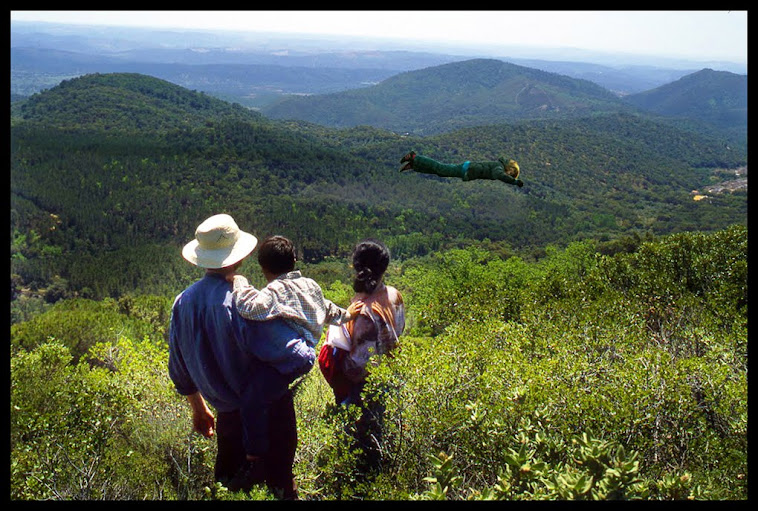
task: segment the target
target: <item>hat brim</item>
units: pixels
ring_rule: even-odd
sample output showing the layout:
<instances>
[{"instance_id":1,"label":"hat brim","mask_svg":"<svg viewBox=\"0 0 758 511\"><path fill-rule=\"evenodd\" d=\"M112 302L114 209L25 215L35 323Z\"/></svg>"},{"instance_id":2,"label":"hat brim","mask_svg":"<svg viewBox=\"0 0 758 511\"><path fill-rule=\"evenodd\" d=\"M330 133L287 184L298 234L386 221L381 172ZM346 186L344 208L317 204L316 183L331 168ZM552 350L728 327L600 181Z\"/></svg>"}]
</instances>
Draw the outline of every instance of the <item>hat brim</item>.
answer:
<instances>
[{"instance_id":1,"label":"hat brim","mask_svg":"<svg viewBox=\"0 0 758 511\"><path fill-rule=\"evenodd\" d=\"M191 241L185 245L182 251L182 256L192 264L202 268L215 269L222 268L233 265L246 257L255 249L258 241L256 237L244 231L240 231L238 240L230 247L219 249L204 249L200 247L197 239Z\"/></svg>"}]
</instances>

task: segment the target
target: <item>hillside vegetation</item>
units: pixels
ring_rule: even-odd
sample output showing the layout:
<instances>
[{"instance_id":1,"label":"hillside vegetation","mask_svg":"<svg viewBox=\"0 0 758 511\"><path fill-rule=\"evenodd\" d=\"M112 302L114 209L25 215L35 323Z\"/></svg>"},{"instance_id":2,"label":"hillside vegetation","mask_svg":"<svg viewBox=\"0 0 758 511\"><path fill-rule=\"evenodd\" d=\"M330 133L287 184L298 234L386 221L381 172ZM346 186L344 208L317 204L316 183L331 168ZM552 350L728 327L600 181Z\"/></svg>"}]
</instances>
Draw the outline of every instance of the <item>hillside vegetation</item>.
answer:
<instances>
[{"instance_id":1,"label":"hillside vegetation","mask_svg":"<svg viewBox=\"0 0 758 511\"><path fill-rule=\"evenodd\" d=\"M356 410L335 408L331 392L316 368L295 389L300 440L295 467L301 497L310 500L380 499L427 500L747 499L747 193L741 190L694 202L691 191L722 180L727 170L747 165L746 148L722 138L628 111L596 112L587 116L518 120L418 136L366 125L340 129L299 120L277 120L149 76L127 73L82 76L14 104L11 119L11 277L10 494L12 499L99 500L272 500L263 487L249 495L232 494L212 481L216 444L192 433L188 405L173 389L166 370L169 315L174 296L201 275L179 255L199 223L212 214L226 212L259 238L278 233L292 238L298 250L299 269L320 283L329 299L345 307L352 295L348 254L359 239L377 236L389 245L394 259L385 279L405 296L408 324L399 352L372 370L369 386L386 392L381 468L366 474L347 439ZM398 159L410 149L444 161L514 157L521 164L523 189L494 182L464 182L398 171ZM240 270L260 287L264 280L256 263L248 262ZM590 86L584 92L590 105L609 104ZM556 87L579 86L555 76Z\"/></svg>"},{"instance_id":2,"label":"hillside vegetation","mask_svg":"<svg viewBox=\"0 0 758 511\"><path fill-rule=\"evenodd\" d=\"M315 368L295 390L300 438L295 470L302 497L310 500L363 499L573 499L747 499L747 229L739 226L707 235L686 233L646 242L632 241L611 256L593 243L577 242L564 249L549 248L542 262L529 263L517 257L504 259L478 248L455 249L393 265L386 279L405 293L410 323L398 354L373 370L368 385L386 390L382 469L370 475L361 472L346 436L355 410L335 409L331 392ZM234 495L211 483L216 443L190 433L189 409L168 380L166 340L171 297L134 296L100 301L67 298L36 318L11 327L11 499L271 499L264 489L250 496ZM326 289L327 297L345 306L349 296L347 285L338 281Z\"/></svg>"},{"instance_id":3,"label":"hillside vegetation","mask_svg":"<svg viewBox=\"0 0 758 511\"><path fill-rule=\"evenodd\" d=\"M185 285L190 277L177 251L199 222L218 211L231 211L240 224L262 236L278 233L295 239L301 260L311 263L347 255L358 238L372 235L384 238L398 258L416 256L447 247L496 242L507 251L538 251L548 243L563 243L588 237L606 241L631 232L661 234L693 229L713 230L746 221L746 194L721 195L706 203L692 202L691 190L712 183L714 169L745 165L745 155L713 139L682 131L635 116L619 114L566 121L535 121L466 129L433 137L404 137L372 127L337 130L300 123L279 123L239 107L146 76L94 75L68 81L21 104L11 128L11 257L14 288L43 292L56 280L69 292L96 298L121 295L124 288L162 292ZM440 160L493 159L502 154L519 160L526 185L522 190L494 182L457 182L418 174L397 172L397 159L411 148ZM141 262L145 254L167 252L169 270ZM103 268L105 259L121 270L110 273Z\"/></svg>"}]
</instances>

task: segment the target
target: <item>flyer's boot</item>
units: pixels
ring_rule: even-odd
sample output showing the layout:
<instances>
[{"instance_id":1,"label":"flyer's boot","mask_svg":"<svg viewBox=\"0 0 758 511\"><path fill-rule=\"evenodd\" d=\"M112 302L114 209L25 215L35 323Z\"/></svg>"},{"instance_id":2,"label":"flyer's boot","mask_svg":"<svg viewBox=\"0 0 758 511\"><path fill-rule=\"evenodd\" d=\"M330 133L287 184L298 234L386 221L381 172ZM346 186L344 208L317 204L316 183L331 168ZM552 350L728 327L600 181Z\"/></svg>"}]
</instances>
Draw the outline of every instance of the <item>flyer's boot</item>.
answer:
<instances>
[{"instance_id":1,"label":"flyer's boot","mask_svg":"<svg viewBox=\"0 0 758 511\"><path fill-rule=\"evenodd\" d=\"M401 165L400 171L413 170L413 161L416 155L415 151L411 151L405 155L400 161Z\"/></svg>"}]
</instances>

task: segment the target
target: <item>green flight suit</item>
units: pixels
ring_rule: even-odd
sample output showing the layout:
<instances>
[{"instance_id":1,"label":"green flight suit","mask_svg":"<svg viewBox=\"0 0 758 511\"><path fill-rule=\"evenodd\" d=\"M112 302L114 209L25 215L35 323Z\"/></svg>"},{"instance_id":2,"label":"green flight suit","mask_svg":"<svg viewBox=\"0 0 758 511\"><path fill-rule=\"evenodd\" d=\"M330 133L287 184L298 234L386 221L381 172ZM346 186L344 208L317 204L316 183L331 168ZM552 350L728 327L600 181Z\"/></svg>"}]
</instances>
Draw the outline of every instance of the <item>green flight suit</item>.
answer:
<instances>
[{"instance_id":1,"label":"green flight suit","mask_svg":"<svg viewBox=\"0 0 758 511\"><path fill-rule=\"evenodd\" d=\"M424 156L416 155L413 157L411 170L424 173L437 175L443 177L456 177L466 181L480 179L499 180L505 183L519 186L523 186L523 181L516 179L505 173L505 167L508 161L501 157L496 161L467 161L461 164L445 164Z\"/></svg>"}]
</instances>

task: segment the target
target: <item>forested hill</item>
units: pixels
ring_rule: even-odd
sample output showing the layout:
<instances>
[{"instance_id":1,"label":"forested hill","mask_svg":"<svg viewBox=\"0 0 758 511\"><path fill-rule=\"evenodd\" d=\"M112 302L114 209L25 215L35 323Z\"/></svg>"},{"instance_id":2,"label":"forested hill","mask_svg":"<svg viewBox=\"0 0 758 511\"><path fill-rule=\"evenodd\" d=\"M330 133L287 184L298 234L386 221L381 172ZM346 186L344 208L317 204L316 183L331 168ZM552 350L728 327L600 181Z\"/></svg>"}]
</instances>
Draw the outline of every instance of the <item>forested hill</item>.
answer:
<instances>
[{"instance_id":1,"label":"forested hill","mask_svg":"<svg viewBox=\"0 0 758 511\"><path fill-rule=\"evenodd\" d=\"M576 117L605 112L621 112L633 110L630 106L622 102L610 92L594 83L492 59L473 59L398 74L372 87L324 95L290 98L266 107L261 111L273 118L294 118L336 127L346 127L364 124L390 129L397 132L405 131L420 134L430 134L473 125L495 124L524 119L550 119Z\"/></svg>"},{"instance_id":2,"label":"forested hill","mask_svg":"<svg viewBox=\"0 0 758 511\"><path fill-rule=\"evenodd\" d=\"M644 110L671 117L698 119L724 129L734 129L746 135L747 129L747 76L727 72L704 69L698 72L685 76L673 82L648 91L627 96L626 101Z\"/></svg>"},{"instance_id":3,"label":"forested hill","mask_svg":"<svg viewBox=\"0 0 758 511\"><path fill-rule=\"evenodd\" d=\"M694 202L690 191L719 179L716 171L746 164L746 155L719 140L692 134L633 115L615 114L568 121L543 120L465 129L429 137L404 136L377 128L361 127L339 130L307 123L273 121L261 115L148 76L110 73L73 79L22 102L11 124L11 258L14 287L45 289L58 277L69 290L102 297L135 290L172 293L193 277L177 250L206 216L223 211L232 213L239 223L261 236L279 233L293 238L305 263L345 256L357 239L373 235L385 240L399 260L459 245L494 244L504 251L536 250L545 245L586 238L609 240L631 233L665 234L682 230L711 230L746 221L745 194L714 196L710 201ZM494 159L502 154L519 160L525 185L522 189L495 182L463 182L397 171L399 158L410 149L443 160ZM152 263L166 260L160 269Z\"/></svg>"},{"instance_id":4,"label":"forested hill","mask_svg":"<svg viewBox=\"0 0 758 511\"><path fill-rule=\"evenodd\" d=\"M219 118L238 118L242 120L253 121L262 117L258 113L224 101L174 85L166 81L146 75L133 73L118 73L102 74L96 73L69 80L65 80L55 87L41 94L32 95L20 108L20 116L26 120L63 128L92 128L107 131L112 129L120 131L156 131L198 127L209 121Z\"/></svg>"}]
</instances>

